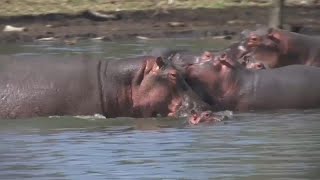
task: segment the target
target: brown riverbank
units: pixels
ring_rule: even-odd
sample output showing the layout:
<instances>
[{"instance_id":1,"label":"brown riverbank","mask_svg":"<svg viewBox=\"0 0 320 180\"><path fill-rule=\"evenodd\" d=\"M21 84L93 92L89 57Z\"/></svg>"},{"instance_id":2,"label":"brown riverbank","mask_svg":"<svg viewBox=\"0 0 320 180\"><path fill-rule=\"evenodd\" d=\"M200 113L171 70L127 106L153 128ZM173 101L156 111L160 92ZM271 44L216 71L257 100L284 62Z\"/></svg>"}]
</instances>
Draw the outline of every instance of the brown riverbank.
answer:
<instances>
[{"instance_id":1,"label":"brown riverbank","mask_svg":"<svg viewBox=\"0 0 320 180\"><path fill-rule=\"evenodd\" d=\"M221 9L206 8L194 9L174 9L168 10L168 14L161 12L154 16L154 10L124 11L114 12L103 12L107 14L115 15L110 19L97 18L85 12L75 14L63 14L31 15L8 17L0 17L0 42L25 42L39 40L61 40L69 42L71 44L78 39L98 38L104 40L111 40L143 38L186 37L221 37L231 38L239 33L243 29L252 27L258 24L267 24L269 13L268 7L251 6L249 7L229 7ZM305 7L297 6L292 6L285 9L285 27L290 30L299 31L310 34L311 33L320 34L320 6L309 6ZM18 27L25 27L27 30L20 32L2 32L6 25Z\"/></svg>"}]
</instances>

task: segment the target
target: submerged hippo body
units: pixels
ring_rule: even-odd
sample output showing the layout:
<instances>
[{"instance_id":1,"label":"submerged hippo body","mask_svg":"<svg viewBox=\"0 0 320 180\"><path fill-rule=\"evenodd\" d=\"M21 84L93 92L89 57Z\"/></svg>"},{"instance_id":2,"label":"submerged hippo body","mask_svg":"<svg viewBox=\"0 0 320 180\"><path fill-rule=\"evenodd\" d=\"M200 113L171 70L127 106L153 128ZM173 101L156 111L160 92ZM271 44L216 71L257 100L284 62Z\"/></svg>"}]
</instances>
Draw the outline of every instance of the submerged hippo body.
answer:
<instances>
[{"instance_id":1,"label":"submerged hippo body","mask_svg":"<svg viewBox=\"0 0 320 180\"><path fill-rule=\"evenodd\" d=\"M241 44L248 50L253 58L250 63L261 63L265 66L269 68L275 68L295 64L301 64L313 66L320 66L320 38L315 36L310 36L291 32L283 30L264 27L259 27L253 31L244 31L242 34L242 40Z\"/></svg>"},{"instance_id":2,"label":"submerged hippo body","mask_svg":"<svg viewBox=\"0 0 320 180\"><path fill-rule=\"evenodd\" d=\"M211 92L212 101L216 103L220 108L224 109L240 111L257 110L282 109L288 109L313 108L320 107L320 84L319 80L320 72L320 68L301 65L293 65L280 68L263 70L257 71L249 70L237 63L231 63L226 60L221 60L217 61L209 61L200 65L198 72L201 72L201 69L205 69L205 75L201 76L197 76L203 79L200 81L206 81L207 87Z\"/></svg>"},{"instance_id":3,"label":"submerged hippo body","mask_svg":"<svg viewBox=\"0 0 320 180\"><path fill-rule=\"evenodd\" d=\"M149 57L143 57L114 61L88 60L83 57L71 58L52 57L48 56L28 57L1 56L0 59L0 118L22 118L39 116L62 115L92 115L96 113L102 114L107 117L151 117L159 115L164 116L181 116L188 115L188 112L193 109L197 111L201 109L205 110L209 109L208 105L204 103L191 91L175 68L172 67L169 63L165 63L161 58Z\"/></svg>"},{"instance_id":4,"label":"submerged hippo body","mask_svg":"<svg viewBox=\"0 0 320 180\"><path fill-rule=\"evenodd\" d=\"M313 108L320 107L320 83L317 83L317 80L320 75L320 70L318 67L314 67L301 65L295 65L279 68L256 71L247 69L239 63L227 60L222 58L218 60L207 61L193 66L193 70L189 74L189 84L192 86L200 86L204 88L211 99L210 101L215 104L214 107L218 110L233 110L237 111L260 110L283 109Z\"/></svg>"}]
</instances>

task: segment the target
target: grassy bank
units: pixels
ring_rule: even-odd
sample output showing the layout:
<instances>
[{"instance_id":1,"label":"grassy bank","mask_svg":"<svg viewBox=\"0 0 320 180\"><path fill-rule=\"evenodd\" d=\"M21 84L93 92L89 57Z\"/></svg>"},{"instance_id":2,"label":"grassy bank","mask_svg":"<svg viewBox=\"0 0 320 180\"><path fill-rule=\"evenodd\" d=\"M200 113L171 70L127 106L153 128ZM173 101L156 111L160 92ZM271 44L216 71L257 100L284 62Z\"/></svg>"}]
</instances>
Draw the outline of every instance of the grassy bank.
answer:
<instances>
[{"instance_id":1,"label":"grassy bank","mask_svg":"<svg viewBox=\"0 0 320 180\"><path fill-rule=\"evenodd\" d=\"M0 10L0 16L11 16L30 15L34 15L56 13L60 13L75 14L89 9L92 10L108 11L125 10L135 10L158 9L171 9L188 8L192 9L197 8L222 8L230 6L238 6L257 5L251 0L242 0L241 3L237 2L234 0L3 0ZM258 5L268 5L265 3L259 3Z\"/></svg>"}]
</instances>

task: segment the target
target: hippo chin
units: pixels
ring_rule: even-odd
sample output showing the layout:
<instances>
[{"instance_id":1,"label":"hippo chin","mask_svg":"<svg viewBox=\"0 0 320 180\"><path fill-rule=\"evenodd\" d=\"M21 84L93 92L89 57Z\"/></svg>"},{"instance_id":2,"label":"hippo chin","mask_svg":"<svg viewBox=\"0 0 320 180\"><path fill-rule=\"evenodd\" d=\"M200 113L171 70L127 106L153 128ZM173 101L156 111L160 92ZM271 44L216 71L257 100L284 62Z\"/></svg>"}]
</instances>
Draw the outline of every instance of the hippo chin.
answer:
<instances>
[{"instance_id":1,"label":"hippo chin","mask_svg":"<svg viewBox=\"0 0 320 180\"><path fill-rule=\"evenodd\" d=\"M60 58L49 56L25 57L3 56L0 59L0 101L1 105L0 112L0 118L23 118L40 116L69 115L92 115L97 113L109 117L143 117L168 116L177 117L190 115L191 110L198 112L210 110L210 106L200 100L185 82L177 70L168 62L159 57L146 56L121 60L113 60L107 61L90 59L83 57L70 58L68 57Z\"/></svg>"}]
</instances>

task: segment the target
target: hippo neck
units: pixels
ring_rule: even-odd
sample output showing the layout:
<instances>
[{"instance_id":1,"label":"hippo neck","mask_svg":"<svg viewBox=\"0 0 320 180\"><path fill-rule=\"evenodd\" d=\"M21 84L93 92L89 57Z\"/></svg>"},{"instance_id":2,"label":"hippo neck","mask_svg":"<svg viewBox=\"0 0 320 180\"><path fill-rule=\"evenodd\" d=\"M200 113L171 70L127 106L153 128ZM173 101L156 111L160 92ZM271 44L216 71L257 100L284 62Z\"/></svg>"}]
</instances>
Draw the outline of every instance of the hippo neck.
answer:
<instances>
[{"instance_id":1,"label":"hippo neck","mask_svg":"<svg viewBox=\"0 0 320 180\"><path fill-rule=\"evenodd\" d=\"M138 70L134 68L129 70L124 66L128 66L128 63L123 60L112 60L108 61L102 61L100 67L99 73L101 94L101 104L103 112L106 117L129 116L134 116L134 112L132 112L132 108L131 85L131 74Z\"/></svg>"},{"instance_id":2,"label":"hippo neck","mask_svg":"<svg viewBox=\"0 0 320 180\"><path fill-rule=\"evenodd\" d=\"M221 106L222 104L223 109L232 110L237 110L241 105L242 107L242 98L251 92L252 88L252 81L251 81L254 77L254 73L251 71L245 68L240 67L236 67L236 69L232 70L232 73L231 73L226 76L222 78L221 91L222 93L220 97L218 97L218 103L219 101Z\"/></svg>"}]
</instances>

